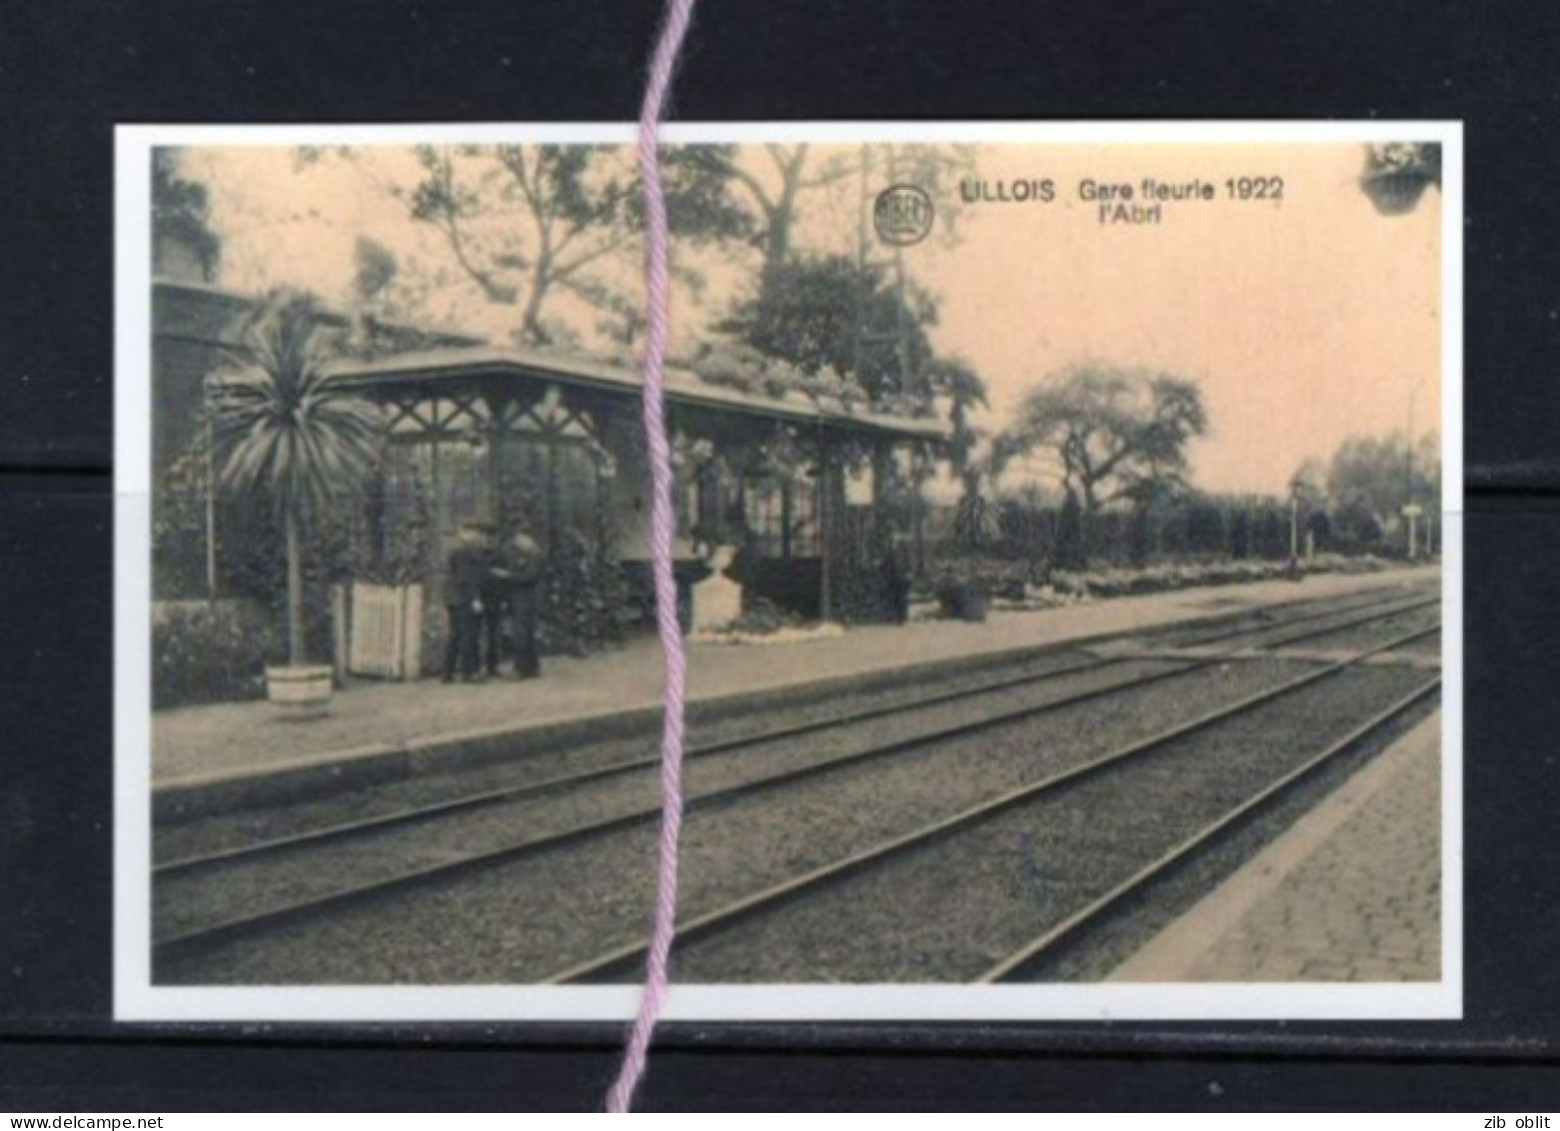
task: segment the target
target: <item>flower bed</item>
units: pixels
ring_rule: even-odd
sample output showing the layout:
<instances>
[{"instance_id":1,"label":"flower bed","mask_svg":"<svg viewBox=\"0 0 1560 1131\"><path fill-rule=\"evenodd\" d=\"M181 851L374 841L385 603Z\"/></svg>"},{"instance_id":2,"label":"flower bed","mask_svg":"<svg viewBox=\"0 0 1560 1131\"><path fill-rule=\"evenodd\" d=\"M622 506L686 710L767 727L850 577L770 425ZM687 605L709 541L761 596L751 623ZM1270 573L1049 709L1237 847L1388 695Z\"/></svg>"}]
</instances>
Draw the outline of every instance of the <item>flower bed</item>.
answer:
<instances>
[{"instance_id":1,"label":"flower bed","mask_svg":"<svg viewBox=\"0 0 1560 1131\"><path fill-rule=\"evenodd\" d=\"M769 632L745 632L733 629L707 630L695 634L689 639L696 644L745 645L777 645L806 643L840 637L846 632L838 623L826 622L807 626L784 628Z\"/></svg>"},{"instance_id":2,"label":"flower bed","mask_svg":"<svg viewBox=\"0 0 1560 1131\"><path fill-rule=\"evenodd\" d=\"M1291 575L1288 560L1224 560L1218 561L1170 563L1134 569L1112 568L1084 571L1052 571L1046 584L1023 586L1022 594L1001 590L992 607L1003 610L1038 610L1086 601L1195 588L1281 579ZM1388 567L1386 562L1373 556L1349 557L1337 554L1322 554L1300 564L1301 575L1376 572Z\"/></svg>"},{"instance_id":3,"label":"flower bed","mask_svg":"<svg viewBox=\"0 0 1560 1131\"><path fill-rule=\"evenodd\" d=\"M214 702L265 698L264 665L286 651L269 620L253 603L237 601L215 602L170 602L160 604L155 611L152 636L152 702L156 709Z\"/></svg>"},{"instance_id":4,"label":"flower bed","mask_svg":"<svg viewBox=\"0 0 1560 1131\"><path fill-rule=\"evenodd\" d=\"M819 623L807 621L761 598L753 601L741 615L728 624L693 634L689 639L695 644L757 645L797 644L838 637L844 634L844 627L834 622Z\"/></svg>"}]
</instances>

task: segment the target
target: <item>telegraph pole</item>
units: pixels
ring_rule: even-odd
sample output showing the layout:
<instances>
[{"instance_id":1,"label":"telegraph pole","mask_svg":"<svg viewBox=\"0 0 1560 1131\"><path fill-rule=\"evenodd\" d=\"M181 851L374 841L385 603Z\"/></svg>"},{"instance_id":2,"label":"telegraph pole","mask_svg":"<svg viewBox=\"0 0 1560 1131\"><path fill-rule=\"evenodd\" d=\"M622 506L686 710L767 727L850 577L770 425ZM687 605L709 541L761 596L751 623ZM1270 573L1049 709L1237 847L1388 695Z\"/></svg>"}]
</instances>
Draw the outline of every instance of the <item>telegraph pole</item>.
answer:
<instances>
[{"instance_id":1,"label":"telegraph pole","mask_svg":"<svg viewBox=\"0 0 1560 1131\"><path fill-rule=\"evenodd\" d=\"M875 157L871 146L863 145L859 165L859 199L858 203L856 320L854 340L854 359L857 375L864 377L872 361L883 347L891 347L893 363L892 388L902 398L928 395L923 376L917 373L912 348L912 314L909 308L909 283L902 245L895 243L886 257L874 257L873 175ZM896 300L892 327L872 326L871 299L878 267L886 270ZM872 464L874 502L879 509L874 521L881 521L881 511L892 466L892 453L879 447L874 449ZM882 189L898 184L897 150L890 145L882 147L886 157ZM917 508L915 518L917 551L920 545L920 514Z\"/></svg>"}]
</instances>

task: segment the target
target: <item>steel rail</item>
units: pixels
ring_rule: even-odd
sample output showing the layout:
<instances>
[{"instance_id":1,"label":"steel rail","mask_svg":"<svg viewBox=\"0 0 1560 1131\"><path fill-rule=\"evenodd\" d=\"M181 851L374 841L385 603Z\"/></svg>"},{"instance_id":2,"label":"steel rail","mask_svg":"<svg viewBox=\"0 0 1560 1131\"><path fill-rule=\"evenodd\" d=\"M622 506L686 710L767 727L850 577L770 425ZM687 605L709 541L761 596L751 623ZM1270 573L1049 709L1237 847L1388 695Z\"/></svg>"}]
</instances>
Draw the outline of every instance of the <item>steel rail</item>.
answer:
<instances>
[{"instance_id":1,"label":"steel rail","mask_svg":"<svg viewBox=\"0 0 1560 1131\"><path fill-rule=\"evenodd\" d=\"M537 781L493 789L375 816L340 822L299 833L156 863L151 871L155 880L182 879L226 865L244 863L358 836L413 825L605 781L654 768L660 763L658 755L623 760L580 772L562 774ZM1117 655L1093 658L1042 672L1008 677L924 696L913 701L890 703L700 744L687 749L684 758L697 759L859 724L873 720L1129 662L1137 657ZM1261 626L1238 628L1196 643L1276 630L1288 626L1364 611L1361 619L1328 626L1322 632L1340 631L1364 622L1434 602L1421 600L1400 609L1390 608L1404 599L1401 593L1392 599L1325 610ZM1173 661L1200 665L1208 660L1189 657ZM1069 650L1064 644L1054 654L1063 655ZM1293 640L1309 639L1308 633Z\"/></svg>"},{"instance_id":2,"label":"steel rail","mask_svg":"<svg viewBox=\"0 0 1560 1131\"><path fill-rule=\"evenodd\" d=\"M154 958L171 958L219 944L257 930L270 929L391 893L452 879L469 872L506 863L602 835L659 820L660 806L651 806L518 843L391 875L368 883L153 940ZM1057 699L918 734L692 796L686 802L685 811L700 809L774 788L790 785L850 766L934 744L1104 696L1132 690L1209 666L1213 660L1165 661L1166 669L1124 682L1093 688ZM1109 661L1100 667L1138 662L1129 658Z\"/></svg>"},{"instance_id":3,"label":"steel rail","mask_svg":"<svg viewBox=\"0 0 1560 1131\"><path fill-rule=\"evenodd\" d=\"M401 891L420 888L656 820L661 812L657 806L649 806L526 841L401 872L356 886L205 925L153 940L153 957L158 961L175 961L243 937L288 925ZM1097 698L1132 690L1217 664L1217 656L1180 662L1159 672L965 722L920 733L851 753L696 795L688 800L687 809L703 808L778 787L790 785L843 768L963 736ZM1131 656L1075 666L1078 672L1135 662ZM1335 665L1320 669L1323 674Z\"/></svg>"},{"instance_id":4,"label":"steel rail","mask_svg":"<svg viewBox=\"0 0 1560 1131\"><path fill-rule=\"evenodd\" d=\"M413 824L589 784L658 767L659 754L617 762L587 770L504 787L387 814L339 823L302 833L161 863L153 867L154 877L184 876L191 872L366 833ZM885 704L837 716L787 725L749 735L739 735L695 746L685 751L685 759L706 757L837 728L843 728L884 717L1128 662L1128 657L1090 658L1064 667L999 680L972 687L941 692L909 702Z\"/></svg>"},{"instance_id":5,"label":"steel rail","mask_svg":"<svg viewBox=\"0 0 1560 1131\"><path fill-rule=\"evenodd\" d=\"M1395 649L1439 630L1439 626L1417 630L1195 718L1034 783L1017 788L928 825L739 899L677 925L677 939L683 944L713 935L911 850L921 848L1009 810L1150 753L1171 742L1246 713L1341 672L1378 653ZM648 939L643 938L556 972L542 980L542 985L607 980L616 975L636 972L646 953Z\"/></svg>"},{"instance_id":6,"label":"steel rail","mask_svg":"<svg viewBox=\"0 0 1560 1131\"><path fill-rule=\"evenodd\" d=\"M1346 631L1376 620L1389 620L1394 617L1441 605L1440 595L1414 600L1392 607L1382 606L1369 610L1362 616L1335 624L1313 627L1294 635L1286 635L1277 640L1259 644L1255 651L1268 651L1287 647L1293 644ZM1279 632L1290 625L1280 624L1246 634L1253 635L1258 631Z\"/></svg>"},{"instance_id":7,"label":"steel rail","mask_svg":"<svg viewBox=\"0 0 1560 1131\"><path fill-rule=\"evenodd\" d=\"M1332 596L1298 599L1251 607L1201 621L1186 621L1156 626L1150 633L1120 635L1126 638L1138 636L1154 640L1160 637L1194 637L1181 646L1193 646L1314 621L1357 611L1384 608L1398 602L1428 599L1427 591L1420 585L1399 584ZM1254 624L1254 620L1264 615L1298 609L1298 615Z\"/></svg>"},{"instance_id":8,"label":"steel rail","mask_svg":"<svg viewBox=\"0 0 1560 1131\"><path fill-rule=\"evenodd\" d=\"M1173 636L1179 630L1189 631L1196 638L1176 647L1198 647L1236 637L1280 629L1353 612L1383 610L1399 602L1408 602L1407 607L1420 607L1440 600L1440 594L1427 595L1417 586L1394 586L1384 597L1380 590L1367 590L1367 599L1264 624L1209 625L1215 630L1210 634L1197 634L1196 625L1165 625L1162 635ZM1245 615L1330 600L1324 597L1309 600L1262 606L1247 611ZM1360 595L1345 593L1345 598Z\"/></svg>"},{"instance_id":9,"label":"steel rail","mask_svg":"<svg viewBox=\"0 0 1560 1131\"><path fill-rule=\"evenodd\" d=\"M1437 676L1399 699L1331 745L1159 857L1104 894L1084 906L982 973L975 981L986 983L1021 979L1025 971L1047 957L1068 938L1100 918L1118 904L1139 893L1207 845L1239 825L1324 766L1441 688L1441 677Z\"/></svg>"}]
</instances>

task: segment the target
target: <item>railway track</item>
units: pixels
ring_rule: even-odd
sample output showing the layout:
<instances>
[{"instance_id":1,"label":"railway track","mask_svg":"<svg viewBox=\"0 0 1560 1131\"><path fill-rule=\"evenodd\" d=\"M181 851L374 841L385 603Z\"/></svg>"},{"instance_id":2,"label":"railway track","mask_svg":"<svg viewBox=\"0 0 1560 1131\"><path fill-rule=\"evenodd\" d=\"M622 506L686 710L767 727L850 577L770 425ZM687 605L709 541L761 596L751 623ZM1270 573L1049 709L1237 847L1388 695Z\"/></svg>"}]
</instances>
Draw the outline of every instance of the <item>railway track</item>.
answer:
<instances>
[{"instance_id":1,"label":"railway track","mask_svg":"<svg viewBox=\"0 0 1560 1131\"><path fill-rule=\"evenodd\" d=\"M913 711L1098 674L1125 672L1127 677L1034 703L1026 703L949 726L935 727L842 755L809 762L692 796L690 808L702 808L753 794L1104 696L1123 693L1217 662L1215 658L1166 665L1132 675L1133 660L1115 657L1087 659L1046 671L999 679L901 704L889 704L707 744L689 753L697 759L724 754L750 759L755 748L839 730ZM644 805L617 814L514 843L383 875L369 881L162 934L153 944L159 967L288 925L423 887L449 882L481 869L562 848L657 819L658 806ZM319 829L302 835L165 863L154 872L161 891L194 881L220 885L230 871L432 823L487 808L588 789L649 771L657 760L644 758L393 814ZM1274 648L1435 603L1415 595L1393 594L1390 598L1303 613L1276 624L1225 626L1193 635L1200 644L1260 633L1272 637L1263 646Z\"/></svg>"},{"instance_id":2,"label":"railway track","mask_svg":"<svg viewBox=\"0 0 1560 1131\"><path fill-rule=\"evenodd\" d=\"M587 750L532 750L483 766L436 771L295 805L250 808L222 815L161 818L154 830L154 864L157 876L174 876L253 853L262 854L313 840L320 844L375 828L451 815L529 796L539 796L635 772L654 763L655 737L642 735L606 739ZM753 730L738 719L693 728L689 758L786 737L796 738L885 716L924 704L945 702L1062 673L1078 661L1100 664L1111 656L1064 644L1012 654L986 669L936 678L883 690L822 697L778 710L793 721L780 726ZM1297 600L1223 616L1196 626L1170 625L1113 639L1190 646L1318 623L1414 597L1414 588L1398 587L1335 598ZM1000 669L1007 674L982 681L981 671ZM854 705L845 710L831 710L841 698Z\"/></svg>"},{"instance_id":3,"label":"railway track","mask_svg":"<svg viewBox=\"0 0 1560 1131\"><path fill-rule=\"evenodd\" d=\"M1415 631L1173 727L850 856L736 900L678 925L679 976L693 981L786 980L785 975L701 971L697 954L700 947L855 879L934 848L948 854L947 843L1008 815L1033 810L1082 786L1143 767L1168 747L1235 720L1345 673L1373 655L1401 648L1440 630L1439 625ZM1008 956L973 975L973 980L1014 980L1082 928L1102 916L1325 764L1436 692L1440 676L1432 676L1319 753L1267 785L1134 872L1131 877L1067 913ZM649 945L646 938L558 971L545 980L549 984L608 982L637 977ZM923 904L901 890L901 905L919 914ZM841 897L833 911L863 903L861 899ZM778 944L772 931L763 944L771 954ZM758 954L757 943L745 949ZM949 980L933 976L919 980Z\"/></svg>"},{"instance_id":4,"label":"railway track","mask_svg":"<svg viewBox=\"0 0 1560 1131\"><path fill-rule=\"evenodd\" d=\"M634 757L585 770L479 791L403 810L333 823L299 833L157 861L152 871L155 878L183 877L239 860L251 860L366 833L439 819L527 797L537 797L636 773L659 765L659 756ZM1041 671L1008 676L923 695L911 701L895 701L763 730L698 743L688 748L685 758L699 759L776 741L800 738L917 709L944 704L1122 663L1122 656L1090 656L1080 651L1081 659ZM1356 601L1339 607L1313 611L1280 622L1223 626L1189 635L1178 625L1173 639L1177 647L1201 647L1235 638L1307 626L1304 632L1257 645L1271 650L1372 621L1389 611L1417 610L1435 605L1437 599L1394 594L1386 600ZM1321 619L1330 623L1315 627Z\"/></svg>"},{"instance_id":5,"label":"railway track","mask_svg":"<svg viewBox=\"0 0 1560 1131\"><path fill-rule=\"evenodd\" d=\"M1154 885L1260 813L1302 783L1439 691L1441 679L1437 676L1393 702L1321 750L1138 869L1121 882L1050 927L981 973L977 981L988 983L1024 981L1072 939L1149 890Z\"/></svg>"}]
</instances>

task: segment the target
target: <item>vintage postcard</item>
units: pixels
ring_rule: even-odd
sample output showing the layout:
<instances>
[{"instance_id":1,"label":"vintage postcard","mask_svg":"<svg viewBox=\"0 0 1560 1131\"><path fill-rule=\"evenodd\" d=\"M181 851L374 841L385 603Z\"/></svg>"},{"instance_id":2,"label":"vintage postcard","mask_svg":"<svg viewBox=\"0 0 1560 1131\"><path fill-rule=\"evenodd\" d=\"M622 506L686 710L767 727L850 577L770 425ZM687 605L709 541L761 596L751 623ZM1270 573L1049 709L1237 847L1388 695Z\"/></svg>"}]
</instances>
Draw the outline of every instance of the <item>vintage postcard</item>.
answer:
<instances>
[{"instance_id":1,"label":"vintage postcard","mask_svg":"<svg viewBox=\"0 0 1560 1131\"><path fill-rule=\"evenodd\" d=\"M1461 130L1455 123L677 125L664 133L675 292L667 424L675 469L677 607L690 654L687 798L671 1018L1431 1018L1461 1013ZM639 358L644 333L643 212L631 125L443 127L122 127L119 133L116 1006L121 1019L613 1019L631 1014L649 940L656 866L660 697Z\"/></svg>"}]
</instances>

